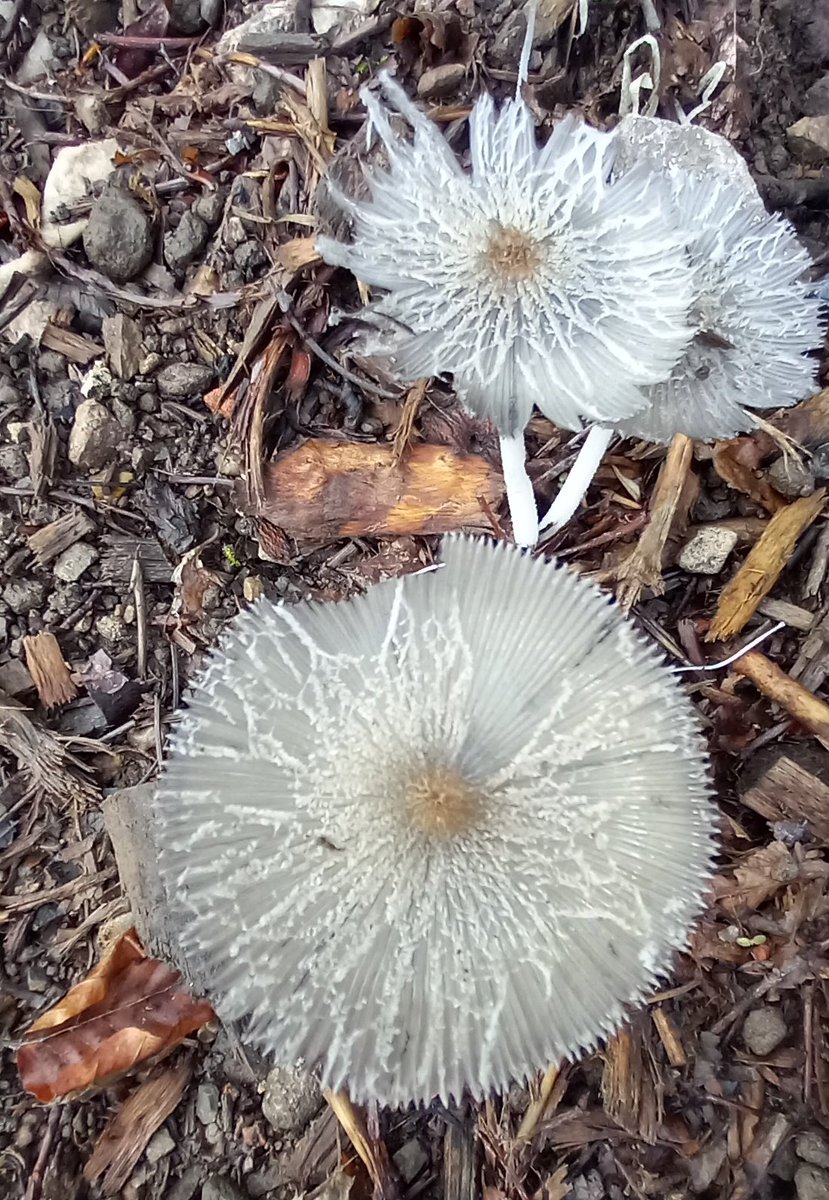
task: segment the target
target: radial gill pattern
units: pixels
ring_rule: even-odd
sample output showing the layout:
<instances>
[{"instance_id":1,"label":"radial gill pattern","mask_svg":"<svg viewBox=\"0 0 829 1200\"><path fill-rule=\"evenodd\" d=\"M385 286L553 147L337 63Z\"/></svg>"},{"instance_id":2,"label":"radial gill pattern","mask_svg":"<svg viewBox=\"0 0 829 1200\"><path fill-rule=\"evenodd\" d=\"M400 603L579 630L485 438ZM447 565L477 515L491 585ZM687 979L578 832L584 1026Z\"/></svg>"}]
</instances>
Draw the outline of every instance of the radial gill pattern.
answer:
<instances>
[{"instance_id":1,"label":"radial gill pattern","mask_svg":"<svg viewBox=\"0 0 829 1200\"><path fill-rule=\"evenodd\" d=\"M370 199L356 202L332 189L353 220L353 241L347 244L320 236L316 247L327 262L349 268L362 282L387 292L372 309L381 331L366 346L367 352L387 355L403 380L451 372L459 399L478 417L491 417L501 433L511 437L523 432L534 403L559 426L579 430L586 421L614 422L644 406L637 388L666 378L689 339L690 273L663 182L646 167L632 169L614 183L610 177L615 152L613 138L569 117L559 123L543 148L537 146L533 117L523 100L508 101L498 113L489 95L479 98L470 117L471 172L465 173L440 132L390 78L381 76L381 90L414 129L411 141L393 132L387 109L371 90L362 91L371 120L384 142L390 166L369 176Z\"/></svg>"},{"instance_id":2,"label":"radial gill pattern","mask_svg":"<svg viewBox=\"0 0 829 1200\"><path fill-rule=\"evenodd\" d=\"M244 1020L251 1038L277 1060L318 1066L325 1085L394 1106L489 1092L597 1043L670 965L698 911L711 867L714 821L705 761L689 703L655 653L598 591L552 563L533 560L510 545L447 539L441 568L377 586L362 597L338 604L276 607L264 601L240 616L192 693L156 799L162 876L182 922L185 960L224 1018Z\"/></svg>"},{"instance_id":3,"label":"radial gill pattern","mask_svg":"<svg viewBox=\"0 0 829 1200\"><path fill-rule=\"evenodd\" d=\"M790 223L777 214L768 214L746 169L744 178L734 170L698 173L688 164L668 171L678 224L686 229L689 261L694 273L693 298L688 318L695 332L684 353L665 380L643 390L647 407L617 424L622 433L666 444L677 432L699 439L729 438L756 425L749 408L771 409L793 405L815 392L818 363L808 355L822 344L821 308L807 277L811 260ZM676 148L688 126L665 135L666 143ZM738 154L730 147L719 155L726 163ZM687 131L688 142L699 157L698 141ZM709 133L714 145L725 140Z\"/></svg>"}]
</instances>

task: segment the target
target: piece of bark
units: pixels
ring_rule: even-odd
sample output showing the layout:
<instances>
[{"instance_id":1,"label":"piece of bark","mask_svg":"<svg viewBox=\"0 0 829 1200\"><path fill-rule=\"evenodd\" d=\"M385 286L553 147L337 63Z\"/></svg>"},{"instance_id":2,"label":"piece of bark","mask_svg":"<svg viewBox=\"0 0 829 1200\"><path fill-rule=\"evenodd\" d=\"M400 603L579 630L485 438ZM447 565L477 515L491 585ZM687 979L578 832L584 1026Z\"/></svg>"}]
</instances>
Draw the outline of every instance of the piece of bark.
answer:
<instances>
[{"instance_id":1,"label":"piece of bark","mask_svg":"<svg viewBox=\"0 0 829 1200\"><path fill-rule=\"evenodd\" d=\"M68 751L64 742L48 729L32 720L24 706L0 691L0 746L16 759L22 776L33 791L50 797L60 805L65 805L74 799L83 804L95 804L100 792L87 780L83 764Z\"/></svg>"},{"instance_id":2,"label":"piece of bark","mask_svg":"<svg viewBox=\"0 0 829 1200\"><path fill-rule=\"evenodd\" d=\"M829 705L790 676L777 665L757 650L752 650L742 655L733 665L734 672L750 679L765 696L779 705L818 739L823 746L829 748Z\"/></svg>"},{"instance_id":3,"label":"piece of bark","mask_svg":"<svg viewBox=\"0 0 829 1200\"><path fill-rule=\"evenodd\" d=\"M41 336L41 345L80 365L86 365L94 359L104 354L104 347L90 339L57 325L51 323L46 325Z\"/></svg>"},{"instance_id":4,"label":"piece of bark","mask_svg":"<svg viewBox=\"0 0 829 1200\"><path fill-rule=\"evenodd\" d=\"M456 453L445 445L419 444L410 448L399 463L395 463L392 445L311 440L266 465L263 473L264 499L257 508L243 494L241 504L299 542L320 542L358 536L395 537L410 534L440 534L460 529L492 531L485 511L495 508L503 498L503 483L499 473L482 456Z\"/></svg>"},{"instance_id":5,"label":"piece of bark","mask_svg":"<svg viewBox=\"0 0 829 1200\"><path fill-rule=\"evenodd\" d=\"M443 1200L473 1200L481 1194L478 1167L479 1142L474 1114L456 1108L446 1124L443 1146Z\"/></svg>"},{"instance_id":6,"label":"piece of bark","mask_svg":"<svg viewBox=\"0 0 829 1200\"><path fill-rule=\"evenodd\" d=\"M95 529L94 523L79 507L74 509L37 530L27 538L27 543L39 566L45 566L54 560L67 549Z\"/></svg>"},{"instance_id":7,"label":"piece of bark","mask_svg":"<svg viewBox=\"0 0 829 1200\"><path fill-rule=\"evenodd\" d=\"M33 636L23 637L23 647L27 665L42 704L47 708L51 708L68 703L77 696L78 690L73 681L57 640L51 632L42 632Z\"/></svg>"},{"instance_id":8,"label":"piece of bark","mask_svg":"<svg viewBox=\"0 0 829 1200\"><path fill-rule=\"evenodd\" d=\"M608 1040L604 1056L604 1066L601 1088L605 1111L626 1131L650 1145L655 1144L658 1126L662 1118L659 1081L655 1073L653 1053L649 1045L650 1023L640 1015L634 1019L632 1027L623 1027Z\"/></svg>"},{"instance_id":9,"label":"piece of bark","mask_svg":"<svg viewBox=\"0 0 829 1200\"><path fill-rule=\"evenodd\" d=\"M758 605L758 612L776 621L782 621L790 627L803 631L810 631L814 626L817 618L816 614L787 601L767 598Z\"/></svg>"},{"instance_id":10,"label":"piece of bark","mask_svg":"<svg viewBox=\"0 0 829 1200\"><path fill-rule=\"evenodd\" d=\"M786 506L786 500L769 484L768 480L758 474L751 464L741 457L741 443L748 440L741 438L726 442L716 443L713 449L712 459L716 472L728 486L743 493L772 514Z\"/></svg>"},{"instance_id":11,"label":"piece of bark","mask_svg":"<svg viewBox=\"0 0 829 1200\"><path fill-rule=\"evenodd\" d=\"M614 571L617 582L617 598L624 609L628 609L636 603L645 588L650 588L656 596L663 594L662 560L664 549L679 509L681 499L691 468L693 453L693 440L679 433L672 441L666 458L661 468L651 502L649 522L631 553Z\"/></svg>"},{"instance_id":12,"label":"piece of bark","mask_svg":"<svg viewBox=\"0 0 829 1200\"><path fill-rule=\"evenodd\" d=\"M101 551L101 577L108 582L129 585L132 576L135 559L139 557L144 583L170 583L172 578L172 568L159 542L152 538L111 537Z\"/></svg>"},{"instance_id":13,"label":"piece of bark","mask_svg":"<svg viewBox=\"0 0 829 1200\"><path fill-rule=\"evenodd\" d=\"M775 585L792 554L799 538L823 510L827 493L823 489L810 496L801 498L775 513L764 532L743 563L721 594L715 618L706 637L708 641L724 639L739 633L757 610L758 606Z\"/></svg>"},{"instance_id":14,"label":"piece of bark","mask_svg":"<svg viewBox=\"0 0 829 1200\"><path fill-rule=\"evenodd\" d=\"M192 1073L191 1063L187 1061L174 1068L159 1069L131 1094L102 1132L84 1169L84 1178L93 1183L102 1177L102 1189L105 1195L114 1196L123 1188L153 1134L176 1108L189 1084Z\"/></svg>"},{"instance_id":15,"label":"piece of bark","mask_svg":"<svg viewBox=\"0 0 829 1200\"><path fill-rule=\"evenodd\" d=\"M741 802L771 823L785 820L806 823L819 840L829 842L829 786L792 758L782 755L766 769L760 777L740 794Z\"/></svg>"},{"instance_id":16,"label":"piece of bark","mask_svg":"<svg viewBox=\"0 0 829 1200\"><path fill-rule=\"evenodd\" d=\"M173 962L180 966L179 941L180 925L173 913L158 870L159 851L154 835L151 806L155 788L154 784L143 784L114 792L102 802L102 812L106 829L112 843L122 887L128 899L135 926L144 947L152 957ZM188 970L187 976L191 984L196 982Z\"/></svg>"}]
</instances>

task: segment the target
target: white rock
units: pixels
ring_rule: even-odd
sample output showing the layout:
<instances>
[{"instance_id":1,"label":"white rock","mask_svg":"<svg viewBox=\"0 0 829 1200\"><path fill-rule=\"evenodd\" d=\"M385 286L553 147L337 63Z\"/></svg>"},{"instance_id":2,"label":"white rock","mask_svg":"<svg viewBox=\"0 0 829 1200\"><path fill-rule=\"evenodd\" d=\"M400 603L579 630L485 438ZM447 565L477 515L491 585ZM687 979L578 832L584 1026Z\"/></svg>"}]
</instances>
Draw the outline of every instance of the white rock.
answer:
<instances>
[{"instance_id":1,"label":"white rock","mask_svg":"<svg viewBox=\"0 0 829 1200\"><path fill-rule=\"evenodd\" d=\"M121 427L112 415L97 399L86 399L78 406L69 439L68 450L69 460L76 466L91 471L100 470L114 459L117 446L122 434Z\"/></svg>"},{"instance_id":2,"label":"white rock","mask_svg":"<svg viewBox=\"0 0 829 1200\"><path fill-rule=\"evenodd\" d=\"M738 541L737 532L718 526L699 526L682 547L677 558L677 564L681 569L693 574L716 575L721 571Z\"/></svg>"},{"instance_id":3,"label":"white rock","mask_svg":"<svg viewBox=\"0 0 829 1200\"><path fill-rule=\"evenodd\" d=\"M361 24L377 10L379 0L340 0L334 4L329 0L311 0L311 17L314 30L317 34L343 33L355 28Z\"/></svg>"},{"instance_id":4,"label":"white rock","mask_svg":"<svg viewBox=\"0 0 829 1200\"><path fill-rule=\"evenodd\" d=\"M83 542L77 542L62 552L58 557L53 568L55 576L62 581L68 583L76 582L84 573L98 558L98 553L90 544Z\"/></svg>"}]
</instances>

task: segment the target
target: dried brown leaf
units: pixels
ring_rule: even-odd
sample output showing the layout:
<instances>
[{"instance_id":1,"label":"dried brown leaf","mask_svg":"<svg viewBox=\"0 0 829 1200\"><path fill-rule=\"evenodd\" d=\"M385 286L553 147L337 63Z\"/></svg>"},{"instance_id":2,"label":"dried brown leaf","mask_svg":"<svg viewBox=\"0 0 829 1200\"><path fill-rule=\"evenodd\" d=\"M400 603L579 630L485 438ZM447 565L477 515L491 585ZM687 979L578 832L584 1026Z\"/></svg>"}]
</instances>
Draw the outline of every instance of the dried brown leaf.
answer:
<instances>
[{"instance_id":1,"label":"dried brown leaf","mask_svg":"<svg viewBox=\"0 0 829 1200\"><path fill-rule=\"evenodd\" d=\"M798 878L799 868L790 851L783 843L776 841L764 847L751 851L733 871L733 877L719 875L713 880L712 889L716 898L732 911L747 909L758 909L769 899Z\"/></svg>"},{"instance_id":2,"label":"dried brown leaf","mask_svg":"<svg viewBox=\"0 0 829 1200\"><path fill-rule=\"evenodd\" d=\"M194 999L181 985L181 975L167 965L147 957L133 929L115 943L91 973L30 1027L16 1055L22 1086L44 1104L113 1079L149 1059L168 1053L190 1034L215 1017L212 1008L206 1001Z\"/></svg>"},{"instance_id":3,"label":"dried brown leaf","mask_svg":"<svg viewBox=\"0 0 829 1200\"><path fill-rule=\"evenodd\" d=\"M786 506L786 500L755 470L759 465L761 453L754 438L738 438L729 441L716 443L713 450L713 464L717 473L724 482L734 489L741 492L772 514Z\"/></svg>"}]
</instances>

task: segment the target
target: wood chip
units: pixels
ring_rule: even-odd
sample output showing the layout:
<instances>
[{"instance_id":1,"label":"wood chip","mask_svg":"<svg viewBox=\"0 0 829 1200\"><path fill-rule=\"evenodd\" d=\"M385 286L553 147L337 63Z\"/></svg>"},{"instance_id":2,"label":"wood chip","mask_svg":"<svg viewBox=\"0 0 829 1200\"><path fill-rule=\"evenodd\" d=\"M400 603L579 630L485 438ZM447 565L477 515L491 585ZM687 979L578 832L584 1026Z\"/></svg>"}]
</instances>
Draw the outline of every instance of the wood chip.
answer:
<instances>
[{"instance_id":1,"label":"wood chip","mask_svg":"<svg viewBox=\"0 0 829 1200\"><path fill-rule=\"evenodd\" d=\"M645 587L660 595L664 590L662 571L662 559L665 546L680 507L680 502L690 471L693 453L693 440L681 434L673 438L666 458L661 468L652 499L649 522L632 552L614 572L618 583L617 597L623 608L628 609L636 603Z\"/></svg>"},{"instance_id":2,"label":"wood chip","mask_svg":"<svg viewBox=\"0 0 829 1200\"><path fill-rule=\"evenodd\" d=\"M443 533L460 529L492 530L484 506L497 507L503 496L503 484L498 472L482 456L456 453L448 447L421 443L410 448L400 463L395 465L392 445L311 440L263 467L264 498L258 506L243 494L241 505L300 542L322 542L348 537Z\"/></svg>"},{"instance_id":3,"label":"wood chip","mask_svg":"<svg viewBox=\"0 0 829 1200\"><path fill-rule=\"evenodd\" d=\"M755 613L760 603L775 585L792 554L800 536L813 523L824 507L826 491L822 489L811 496L801 498L777 512L770 520L766 529L737 572L721 594L716 615L706 640L710 641L728 638L740 632Z\"/></svg>"},{"instance_id":4,"label":"wood chip","mask_svg":"<svg viewBox=\"0 0 829 1200\"><path fill-rule=\"evenodd\" d=\"M829 705L815 695L760 652L755 650L742 655L734 664L732 669L737 673L751 680L766 697L779 705L818 739L824 747L829 748Z\"/></svg>"},{"instance_id":5,"label":"wood chip","mask_svg":"<svg viewBox=\"0 0 829 1200\"><path fill-rule=\"evenodd\" d=\"M687 1059L678 1030L664 1008L660 1006L651 1009L651 1016L671 1067L682 1068L687 1064Z\"/></svg>"},{"instance_id":6,"label":"wood chip","mask_svg":"<svg viewBox=\"0 0 829 1200\"><path fill-rule=\"evenodd\" d=\"M44 632L23 638L23 647L27 665L42 704L47 708L55 707L69 702L77 696L78 690L73 681L57 640L51 632Z\"/></svg>"},{"instance_id":7,"label":"wood chip","mask_svg":"<svg viewBox=\"0 0 829 1200\"><path fill-rule=\"evenodd\" d=\"M322 261L316 249L316 237L296 237L280 245L276 252L276 258L280 265L292 275L307 266L317 264Z\"/></svg>"},{"instance_id":8,"label":"wood chip","mask_svg":"<svg viewBox=\"0 0 829 1200\"><path fill-rule=\"evenodd\" d=\"M652 1057L647 1044L648 1023L642 1015L634 1019L633 1028L623 1028L609 1039L604 1056L605 1062L601 1085L605 1111L624 1129L650 1145L655 1144L658 1126L662 1118L662 1109L659 1089Z\"/></svg>"},{"instance_id":9,"label":"wood chip","mask_svg":"<svg viewBox=\"0 0 829 1200\"><path fill-rule=\"evenodd\" d=\"M94 359L104 354L104 346L74 332L49 322L45 327L41 336L41 345L80 365L86 365Z\"/></svg>"},{"instance_id":10,"label":"wood chip","mask_svg":"<svg viewBox=\"0 0 829 1200\"><path fill-rule=\"evenodd\" d=\"M375 1200L395 1200L399 1195L398 1179L391 1162L384 1142L370 1134L361 1111L354 1106L346 1093L325 1089L324 1096L373 1181Z\"/></svg>"},{"instance_id":11,"label":"wood chip","mask_svg":"<svg viewBox=\"0 0 829 1200\"><path fill-rule=\"evenodd\" d=\"M806 823L819 840L829 842L829 787L799 763L784 754L770 765L755 783L739 795L742 803L772 823L784 820Z\"/></svg>"},{"instance_id":12,"label":"wood chip","mask_svg":"<svg viewBox=\"0 0 829 1200\"><path fill-rule=\"evenodd\" d=\"M102 1188L105 1195L113 1196L123 1188L152 1136L178 1105L190 1081L192 1070L189 1061L176 1067L160 1070L139 1086L128 1098L102 1132L84 1169L84 1178L91 1184L102 1178Z\"/></svg>"},{"instance_id":13,"label":"wood chip","mask_svg":"<svg viewBox=\"0 0 829 1200\"><path fill-rule=\"evenodd\" d=\"M69 512L37 530L27 538L28 547L32 552L38 565L42 567L54 560L67 549L95 529L95 524L80 508L74 508Z\"/></svg>"}]
</instances>

